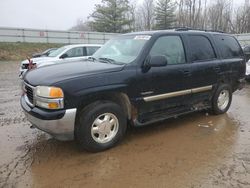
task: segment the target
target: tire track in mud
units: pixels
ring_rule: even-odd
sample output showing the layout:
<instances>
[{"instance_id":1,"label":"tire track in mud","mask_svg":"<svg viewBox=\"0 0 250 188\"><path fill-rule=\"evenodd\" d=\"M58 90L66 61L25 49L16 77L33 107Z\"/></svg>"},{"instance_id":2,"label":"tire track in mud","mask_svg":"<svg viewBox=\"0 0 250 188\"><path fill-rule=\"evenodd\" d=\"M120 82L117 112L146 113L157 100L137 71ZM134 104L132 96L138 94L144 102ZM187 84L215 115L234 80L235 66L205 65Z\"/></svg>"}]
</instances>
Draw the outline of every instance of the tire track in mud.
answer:
<instances>
[{"instance_id":1,"label":"tire track in mud","mask_svg":"<svg viewBox=\"0 0 250 188\"><path fill-rule=\"evenodd\" d=\"M0 176L1 174L0 183L0 187L5 187L9 186L13 187L17 183L19 178L20 178L25 174L32 164L34 159L33 158L33 152L30 147L24 152L24 154L18 155L14 158L7 164L0 166ZM14 182L13 180L14 178Z\"/></svg>"},{"instance_id":2,"label":"tire track in mud","mask_svg":"<svg viewBox=\"0 0 250 188\"><path fill-rule=\"evenodd\" d=\"M20 116L16 117L6 117L0 118L0 126L4 126L8 125L15 124L27 123L27 118L24 116Z\"/></svg>"},{"instance_id":3,"label":"tire track in mud","mask_svg":"<svg viewBox=\"0 0 250 188\"><path fill-rule=\"evenodd\" d=\"M1 129L4 130L11 130L11 127L16 126L25 126L29 125L25 116L22 112L19 102L21 92L20 81L17 76L18 64L16 63L4 63L0 65L4 71L0 73L0 78L1 82L0 89L0 128L4 127L8 129ZM16 141L13 143L22 141L24 143L23 148L18 152L18 146L12 155L11 153L10 159L7 163L0 165L0 187L15 187L16 184L21 177L26 174L27 170L29 169L33 162L33 154L35 151L32 147L32 139L26 137L21 135L23 134L13 136L13 135L7 133L7 137L10 138L10 142L17 137L15 136L21 137L21 141Z\"/></svg>"},{"instance_id":4,"label":"tire track in mud","mask_svg":"<svg viewBox=\"0 0 250 188\"><path fill-rule=\"evenodd\" d=\"M233 158L230 164L224 164L220 166L214 174L216 174L211 178L213 181L213 187L240 187L249 188L250 186L250 162L248 162L235 158Z\"/></svg>"}]
</instances>

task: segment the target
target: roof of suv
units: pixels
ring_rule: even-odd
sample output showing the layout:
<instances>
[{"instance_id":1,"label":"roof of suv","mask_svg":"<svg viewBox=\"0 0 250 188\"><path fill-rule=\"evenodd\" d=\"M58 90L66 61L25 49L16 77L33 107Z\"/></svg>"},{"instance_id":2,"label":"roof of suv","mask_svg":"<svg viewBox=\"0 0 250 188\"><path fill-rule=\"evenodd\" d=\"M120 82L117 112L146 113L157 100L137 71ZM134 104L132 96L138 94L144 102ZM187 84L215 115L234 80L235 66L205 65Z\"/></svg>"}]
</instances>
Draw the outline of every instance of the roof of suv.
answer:
<instances>
[{"instance_id":1,"label":"roof of suv","mask_svg":"<svg viewBox=\"0 0 250 188\"><path fill-rule=\"evenodd\" d=\"M221 31L204 30L195 29L191 29L182 28L178 29L174 29L160 30L144 31L140 32L136 32L124 34L125 35L152 35L157 34L174 33L202 33L219 34L226 34L228 33L224 33Z\"/></svg>"}]
</instances>

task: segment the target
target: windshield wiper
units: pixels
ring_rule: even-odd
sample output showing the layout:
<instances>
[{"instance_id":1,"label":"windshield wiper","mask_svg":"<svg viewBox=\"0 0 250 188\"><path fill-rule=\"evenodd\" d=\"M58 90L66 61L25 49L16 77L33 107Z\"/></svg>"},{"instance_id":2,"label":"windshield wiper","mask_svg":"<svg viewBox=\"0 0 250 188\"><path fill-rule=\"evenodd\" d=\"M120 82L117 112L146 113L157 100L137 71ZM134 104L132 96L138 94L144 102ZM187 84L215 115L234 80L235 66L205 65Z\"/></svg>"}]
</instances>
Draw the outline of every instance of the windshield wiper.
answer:
<instances>
[{"instance_id":1,"label":"windshield wiper","mask_svg":"<svg viewBox=\"0 0 250 188\"><path fill-rule=\"evenodd\" d=\"M97 59L103 61L110 63L114 63L116 61L110 58L102 57Z\"/></svg>"},{"instance_id":2,"label":"windshield wiper","mask_svg":"<svg viewBox=\"0 0 250 188\"><path fill-rule=\"evenodd\" d=\"M112 64L122 65L123 63L118 62L113 59L104 57L100 57L102 58L98 58L98 60Z\"/></svg>"}]
</instances>

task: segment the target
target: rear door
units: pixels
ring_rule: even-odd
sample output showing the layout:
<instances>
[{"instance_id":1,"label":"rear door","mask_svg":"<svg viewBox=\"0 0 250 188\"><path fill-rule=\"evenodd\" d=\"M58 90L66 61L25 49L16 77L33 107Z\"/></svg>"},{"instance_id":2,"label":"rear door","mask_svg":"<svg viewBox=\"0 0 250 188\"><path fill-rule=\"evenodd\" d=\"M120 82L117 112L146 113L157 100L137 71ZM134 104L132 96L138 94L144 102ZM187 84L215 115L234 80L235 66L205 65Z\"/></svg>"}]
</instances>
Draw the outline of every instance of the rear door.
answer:
<instances>
[{"instance_id":1,"label":"rear door","mask_svg":"<svg viewBox=\"0 0 250 188\"><path fill-rule=\"evenodd\" d=\"M239 79L244 77L245 73L245 65L246 67L244 54L237 40L232 36L219 34L215 34L214 36L214 40L216 44L221 55L221 61L219 65L220 72L219 79L226 79L232 83L234 83Z\"/></svg>"},{"instance_id":2,"label":"rear door","mask_svg":"<svg viewBox=\"0 0 250 188\"><path fill-rule=\"evenodd\" d=\"M189 34L185 36L188 43L188 58L191 63L190 67L191 71L191 76L189 80L188 79L189 85L192 90L192 104L196 104L200 102L206 101L208 102L211 95L213 86L217 83L218 77L220 70L219 64L220 60L212 43L211 37L209 35L197 34Z\"/></svg>"}]
</instances>

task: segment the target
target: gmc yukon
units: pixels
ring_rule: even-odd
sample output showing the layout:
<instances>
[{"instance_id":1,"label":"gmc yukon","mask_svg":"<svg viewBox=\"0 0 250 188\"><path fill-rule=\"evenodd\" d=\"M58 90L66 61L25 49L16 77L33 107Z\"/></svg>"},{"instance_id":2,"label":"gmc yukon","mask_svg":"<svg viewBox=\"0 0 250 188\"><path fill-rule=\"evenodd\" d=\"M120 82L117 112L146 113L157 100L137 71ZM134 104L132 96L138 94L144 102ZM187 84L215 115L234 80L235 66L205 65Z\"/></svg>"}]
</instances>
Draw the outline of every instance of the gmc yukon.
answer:
<instances>
[{"instance_id":1,"label":"gmc yukon","mask_svg":"<svg viewBox=\"0 0 250 188\"><path fill-rule=\"evenodd\" d=\"M214 115L226 113L231 104L233 92L242 87L246 69L245 59L241 48L238 42L233 36L218 32L198 31L186 29L177 29L173 30L143 32L124 34L109 41L93 55L90 59L48 66L29 71L24 77L23 94L21 98L21 105L28 119L35 127L48 133L60 140L76 140L82 148L94 152L105 150L112 147L120 141L125 134L128 124L139 127L192 112L203 110L210 110Z\"/></svg>"}]
</instances>

